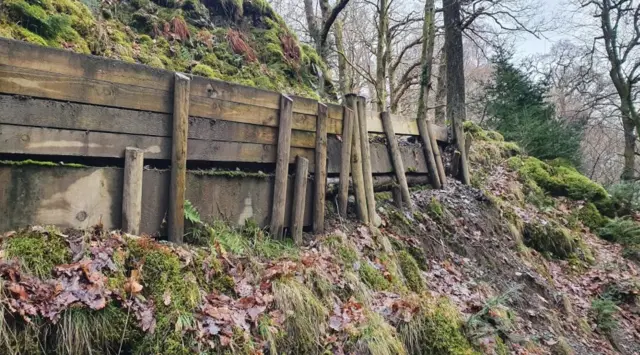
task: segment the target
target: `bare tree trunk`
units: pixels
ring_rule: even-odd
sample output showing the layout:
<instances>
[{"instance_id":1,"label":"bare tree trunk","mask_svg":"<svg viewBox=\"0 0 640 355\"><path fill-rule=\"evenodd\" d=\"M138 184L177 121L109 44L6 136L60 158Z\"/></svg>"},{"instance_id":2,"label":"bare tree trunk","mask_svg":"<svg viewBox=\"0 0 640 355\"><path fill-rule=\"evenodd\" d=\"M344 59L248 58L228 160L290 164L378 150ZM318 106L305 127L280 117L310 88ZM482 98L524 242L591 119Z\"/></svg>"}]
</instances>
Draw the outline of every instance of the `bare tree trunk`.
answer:
<instances>
[{"instance_id":1,"label":"bare tree trunk","mask_svg":"<svg viewBox=\"0 0 640 355\"><path fill-rule=\"evenodd\" d=\"M339 54L338 57L338 69L339 83L340 93L343 99L349 93L351 86L347 72L347 64L345 58L343 57L344 53L343 28L342 21L335 21L334 30L334 36L336 48Z\"/></svg>"},{"instance_id":2,"label":"bare tree trunk","mask_svg":"<svg viewBox=\"0 0 640 355\"><path fill-rule=\"evenodd\" d=\"M390 112L395 114L397 112L396 93L395 78L396 72L394 68L390 65L388 65L391 60L391 56L392 40L391 35L389 31L388 18L387 20L385 40L386 44L385 43L384 59L385 57L384 65L387 67L386 80L388 80L389 86L389 92Z\"/></svg>"},{"instance_id":3,"label":"bare tree trunk","mask_svg":"<svg viewBox=\"0 0 640 355\"><path fill-rule=\"evenodd\" d=\"M445 125L445 112L447 83L446 78L446 59L445 50L443 49L440 54L439 63L440 61L438 72L438 82L436 91L435 102L435 123L441 125Z\"/></svg>"},{"instance_id":4,"label":"bare tree trunk","mask_svg":"<svg viewBox=\"0 0 640 355\"><path fill-rule=\"evenodd\" d=\"M628 111L622 113L623 118L624 142L624 164L622 173L621 178L623 180L629 181L634 179L635 171L635 155L636 145L635 126L634 122L630 119Z\"/></svg>"},{"instance_id":5,"label":"bare tree trunk","mask_svg":"<svg viewBox=\"0 0 640 355\"><path fill-rule=\"evenodd\" d=\"M421 76L421 83L419 93L419 98L417 116L417 120L426 120L429 92L431 88L431 81L433 61L433 56L435 41L435 23L434 25L435 9L434 0L426 0L425 7L425 12L423 30L424 43L423 45L421 63L422 67Z\"/></svg>"},{"instance_id":6,"label":"bare tree trunk","mask_svg":"<svg viewBox=\"0 0 640 355\"><path fill-rule=\"evenodd\" d=\"M467 153L465 147L465 139L462 127L462 123L466 120L465 91L463 46L462 37L462 31L460 25L460 0L443 0L443 11L445 27L445 47L447 63L447 115L453 126L454 138L461 156L462 180L463 184L470 184L470 176L467 161Z\"/></svg>"},{"instance_id":7,"label":"bare tree trunk","mask_svg":"<svg viewBox=\"0 0 640 355\"><path fill-rule=\"evenodd\" d=\"M382 112L386 111L386 103L387 99L386 94L387 87L386 82L386 52L385 48L387 43L386 38L388 30L388 0L378 0L378 14L379 18L378 27L378 36L376 56L376 81L377 103L378 112Z\"/></svg>"}]
</instances>

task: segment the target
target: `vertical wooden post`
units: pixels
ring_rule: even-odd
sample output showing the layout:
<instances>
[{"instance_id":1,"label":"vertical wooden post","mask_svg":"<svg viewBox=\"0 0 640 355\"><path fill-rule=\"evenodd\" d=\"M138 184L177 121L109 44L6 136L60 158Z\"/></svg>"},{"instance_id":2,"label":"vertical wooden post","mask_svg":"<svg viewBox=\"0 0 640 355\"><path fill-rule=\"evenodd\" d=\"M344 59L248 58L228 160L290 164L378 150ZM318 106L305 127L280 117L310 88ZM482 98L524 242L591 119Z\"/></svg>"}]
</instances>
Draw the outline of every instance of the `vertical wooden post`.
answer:
<instances>
[{"instance_id":1,"label":"vertical wooden post","mask_svg":"<svg viewBox=\"0 0 640 355\"><path fill-rule=\"evenodd\" d=\"M397 208L402 208L402 194L401 190L399 186L393 186L392 189L392 196L394 204Z\"/></svg>"},{"instance_id":2,"label":"vertical wooden post","mask_svg":"<svg viewBox=\"0 0 640 355\"><path fill-rule=\"evenodd\" d=\"M341 164L339 182L339 195L338 197L339 213L342 217L346 217L347 215L348 196L349 184L350 166L352 145L354 121L354 117L355 113L350 109L344 106L343 115L343 126L342 139L341 160Z\"/></svg>"},{"instance_id":3,"label":"vertical wooden post","mask_svg":"<svg viewBox=\"0 0 640 355\"><path fill-rule=\"evenodd\" d=\"M144 160L144 151L137 148L127 147L125 151L124 182L123 188L122 211L122 230L126 233L138 235L140 231L141 217L142 192Z\"/></svg>"},{"instance_id":4,"label":"vertical wooden post","mask_svg":"<svg viewBox=\"0 0 640 355\"><path fill-rule=\"evenodd\" d=\"M362 147L360 131L359 115L357 113L357 96L350 94L346 96L346 103L354 113L354 126L351 159L352 178L356 200L357 213L358 217L363 223L368 224L369 222L369 217L365 190L362 161Z\"/></svg>"},{"instance_id":5,"label":"vertical wooden post","mask_svg":"<svg viewBox=\"0 0 640 355\"><path fill-rule=\"evenodd\" d=\"M278 239L282 239L284 235L285 212L287 189L289 160L290 155L292 117L292 109L293 103L292 99L284 95L281 95L280 105L279 120L278 127L279 125L275 183L271 219L271 234Z\"/></svg>"},{"instance_id":6,"label":"vertical wooden post","mask_svg":"<svg viewBox=\"0 0 640 355\"><path fill-rule=\"evenodd\" d=\"M308 173L309 162L306 158L298 156L296 159L296 172L294 186L294 193L292 211L292 235L296 245L302 245L302 232L304 221L305 204L307 187Z\"/></svg>"},{"instance_id":7,"label":"vertical wooden post","mask_svg":"<svg viewBox=\"0 0 640 355\"><path fill-rule=\"evenodd\" d=\"M421 139L423 144L423 148L427 164L429 175L430 180L432 185L435 189L441 189L441 183L437 168L435 159L431 139L428 130L426 119L423 117L418 117L417 122Z\"/></svg>"},{"instance_id":8,"label":"vertical wooden post","mask_svg":"<svg viewBox=\"0 0 640 355\"><path fill-rule=\"evenodd\" d=\"M169 202L168 225L168 236L170 241L176 243L182 243L184 234L184 211L186 176L187 150L188 124L188 120L190 101L190 78L183 74L177 73L175 75L173 123L172 150L171 179Z\"/></svg>"},{"instance_id":9,"label":"vertical wooden post","mask_svg":"<svg viewBox=\"0 0 640 355\"><path fill-rule=\"evenodd\" d=\"M369 222L378 227L380 220L376 213L376 205L374 193L373 180L371 164L371 158L366 112L366 99L360 95L357 100L358 118L359 123L362 151L362 159L364 184Z\"/></svg>"},{"instance_id":10,"label":"vertical wooden post","mask_svg":"<svg viewBox=\"0 0 640 355\"><path fill-rule=\"evenodd\" d=\"M318 105L318 115L316 125L315 178L315 195L313 221L313 233L320 234L324 232L325 212L325 203L327 176L327 106L320 103Z\"/></svg>"},{"instance_id":11,"label":"vertical wooden post","mask_svg":"<svg viewBox=\"0 0 640 355\"><path fill-rule=\"evenodd\" d=\"M438 144L435 134L435 131L433 127L433 121L428 119L427 124L427 129L430 139L438 173L441 185L444 187L447 183L447 180L442 158Z\"/></svg>"},{"instance_id":12,"label":"vertical wooden post","mask_svg":"<svg viewBox=\"0 0 640 355\"><path fill-rule=\"evenodd\" d=\"M388 112L381 112L381 117L383 125L387 138L387 144L391 154L391 158L401 191L403 203L412 211L413 207L410 196L402 158L397 142L391 118Z\"/></svg>"}]
</instances>

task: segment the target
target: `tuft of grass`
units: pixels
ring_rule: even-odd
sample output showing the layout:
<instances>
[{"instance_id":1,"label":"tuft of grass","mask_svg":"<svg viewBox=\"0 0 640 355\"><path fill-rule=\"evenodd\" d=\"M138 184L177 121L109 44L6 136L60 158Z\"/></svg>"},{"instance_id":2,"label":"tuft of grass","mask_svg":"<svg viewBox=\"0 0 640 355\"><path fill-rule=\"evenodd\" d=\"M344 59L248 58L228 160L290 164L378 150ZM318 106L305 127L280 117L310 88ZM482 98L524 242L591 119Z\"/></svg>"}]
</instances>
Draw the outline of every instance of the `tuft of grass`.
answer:
<instances>
[{"instance_id":1,"label":"tuft of grass","mask_svg":"<svg viewBox=\"0 0 640 355\"><path fill-rule=\"evenodd\" d=\"M404 345L397 335L396 331L392 326L385 322L383 318L378 313L369 313L367 316L368 321L366 325L361 331L358 341L357 348L364 350L363 352L371 355L400 355L407 354Z\"/></svg>"},{"instance_id":2,"label":"tuft of grass","mask_svg":"<svg viewBox=\"0 0 640 355\"><path fill-rule=\"evenodd\" d=\"M272 285L276 307L284 313L286 317L285 324L287 334L294 335L282 339L281 344L279 348L289 353L306 353L304 352L316 353L320 352L322 347L322 338L325 332L327 319L329 311L310 289L294 279L285 278L274 281Z\"/></svg>"},{"instance_id":3,"label":"tuft of grass","mask_svg":"<svg viewBox=\"0 0 640 355\"><path fill-rule=\"evenodd\" d=\"M26 271L40 278L45 279L51 276L54 266L71 262L71 254L66 241L63 236L53 230L43 233L26 230L12 237L5 241L3 246L8 259L14 258L18 260Z\"/></svg>"}]
</instances>

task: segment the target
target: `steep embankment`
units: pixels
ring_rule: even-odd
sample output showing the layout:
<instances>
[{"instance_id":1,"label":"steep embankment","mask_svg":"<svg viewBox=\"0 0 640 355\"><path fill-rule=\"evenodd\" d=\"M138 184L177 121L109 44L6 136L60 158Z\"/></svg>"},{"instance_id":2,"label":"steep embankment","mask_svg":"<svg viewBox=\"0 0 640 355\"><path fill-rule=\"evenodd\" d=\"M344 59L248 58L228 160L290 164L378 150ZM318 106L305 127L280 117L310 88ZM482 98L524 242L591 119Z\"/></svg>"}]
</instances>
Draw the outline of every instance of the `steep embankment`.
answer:
<instances>
[{"instance_id":1,"label":"steep embankment","mask_svg":"<svg viewBox=\"0 0 640 355\"><path fill-rule=\"evenodd\" d=\"M314 50L306 45L300 45L296 37L265 0L124 0L5 0L0 3L0 37L12 38L43 45L132 62L139 62L153 67L189 73L266 89L316 98L317 72L324 70L324 65Z\"/></svg>"},{"instance_id":2,"label":"steep embankment","mask_svg":"<svg viewBox=\"0 0 640 355\"><path fill-rule=\"evenodd\" d=\"M378 231L337 219L329 223L328 233L302 249L274 241L253 225L234 230L221 223L206 225L191 208L185 216L192 226L187 239L198 247L181 247L95 228L90 231L59 231L37 227L4 234L0 251L1 297L0 352L78 354L94 353L179 354L204 353L257 354L294 353L419 354L544 354L636 353L640 349L637 327L638 266L630 258L636 257L635 236L640 229L632 220L607 220L620 210L603 188L558 161L552 165L520 155L518 147L502 140L499 134L468 125L467 130L474 138L470 155L476 188L451 181L444 190L417 189L412 193L416 211L410 214L393 208L386 193L377 194L384 225ZM619 240L624 246L608 242L593 234L597 229L603 237Z\"/></svg>"}]
</instances>

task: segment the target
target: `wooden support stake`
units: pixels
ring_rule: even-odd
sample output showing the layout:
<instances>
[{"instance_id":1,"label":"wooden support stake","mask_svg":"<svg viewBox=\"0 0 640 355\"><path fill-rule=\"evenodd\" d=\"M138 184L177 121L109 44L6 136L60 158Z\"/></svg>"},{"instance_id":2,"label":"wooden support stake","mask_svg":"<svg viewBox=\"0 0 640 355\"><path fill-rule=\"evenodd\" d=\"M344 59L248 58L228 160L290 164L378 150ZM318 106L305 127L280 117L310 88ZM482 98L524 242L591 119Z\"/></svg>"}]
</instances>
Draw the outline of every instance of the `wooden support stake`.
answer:
<instances>
[{"instance_id":1,"label":"wooden support stake","mask_svg":"<svg viewBox=\"0 0 640 355\"><path fill-rule=\"evenodd\" d=\"M123 188L122 211L122 230L126 233L138 235L140 231L142 202L142 192L144 160L144 151L133 147L126 147L125 152L124 181Z\"/></svg>"},{"instance_id":2,"label":"wooden support stake","mask_svg":"<svg viewBox=\"0 0 640 355\"><path fill-rule=\"evenodd\" d=\"M358 118L361 144L362 148L362 160L364 184L369 222L377 226L378 226L381 221L376 212L376 205L374 193L371 163L371 156L369 142L369 136L367 127L366 106L366 99L360 95L357 100Z\"/></svg>"},{"instance_id":3,"label":"wooden support stake","mask_svg":"<svg viewBox=\"0 0 640 355\"><path fill-rule=\"evenodd\" d=\"M293 100L285 95L281 95L280 106L278 140L275 183L271 219L271 234L277 239L284 239L284 234L285 213L287 190L288 172L291 140L292 114Z\"/></svg>"},{"instance_id":4,"label":"wooden support stake","mask_svg":"<svg viewBox=\"0 0 640 355\"><path fill-rule=\"evenodd\" d=\"M313 230L315 234L320 234L324 232L325 212L325 204L327 177L327 106L320 103L318 105L318 114L316 126L316 142L314 179L315 177L315 198L314 203Z\"/></svg>"},{"instance_id":5,"label":"wooden support stake","mask_svg":"<svg viewBox=\"0 0 640 355\"><path fill-rule=\"evenodd\" d=\"M302 232L304 221L305 204L307 185L308 176L309 160L303 157L298 156L296 160L296 172L294 186L294 191L292 213L292 235L296 245L302 245L303 240L302 237Z\"/></svg>"},{"instance_id":6,"label":"wooden support stake","mask_svg":"<svg viewBox=\"0 0 640 355\"><path fill-rule=\"evenodd\" d=\"M438 173L441 185L444 187L447 183L447 180L442 158L440 151L435 134L435 130L433 126L433 121L428 119L427 124L427 129L430 139Z\"/></svg>"},{"instance_id":7,"label":"wooden support stake","mask_svg":"<svg viewBox=\"0 0 640 355\"><path fill-rule=\"evenodd\" d=\"M398 208L402 208L402 193L400 187L396 185L392 187L392 196L394 205Z\"/></svg>"},{"instance_id":8,"label":"wooden support stake","mask_svg":"<svg viewBox=\"0 0 640 355\"><path fill-rule=\"evenodd\" d=\"M338 197L339 213L343 218L347 216L348 195L349 189L349 182L351 155L353 134L354 122L354 117L355 113L350 109L344 106L343 132L342 137L341 164L339 182L339 195Z\"/></svg>"},{"instance_id":9,"label":"wooden support stake","mask_svg":"<svg viewBox=\"0 0 640 355\"><path fill-rule=\"evenodd\" d=\"M387 145L390 151L391 157L395 172L401 191L403 203L412 211L413 207L410 196L402 158L397 142L391 118L388 112L381 112L381 117L383 125L387 138Z\"/></svg>"},{"instance_id":10,"label":"wooden support stake","mask_svg":"<svg viewBox=\"0 0 640 355\"><path fill-rule=\"evenodd\" d=\"M184 234L184 209L186 177L187 149L188 125L188 120L190 101L190 78L183 74L176 73L174 91L172 151L171 178L169 201L168 226L168 236L170 241L176 243L182 243Z\"/></svg>"},{"instance_id":11,"label":"wooden support stake","mask_svg":"<svg viewBox=\"0 0 640 355\"><path fill-rule=\"evenodd\" d=\"M436 163L434 155L433 148L430 135L429 134L427 120L423 117L419 117L417 121L418 126L420 135L427 164L428 171L430 176L431 184L435 189L439 189L442 187Z\"/></svg>"},{"instance_id":12,"label":"wooden support stake","mask_svg":"<svg viewBox=\"0 0 640 355\"><path fill-rule=\"evenodd\" d=\"M346 103L354 113L354 126L351 159L351 167L353 183L355 192L357 212L358 217L364 224L369 224L369 216L364 182L362 158L362 146L361 139L359 117L357 107L357 96L350 94L346 96Z\"/></svg>"}]
</instances>

